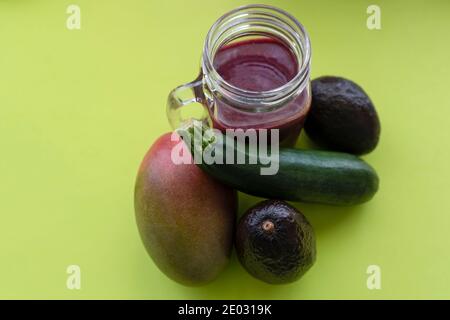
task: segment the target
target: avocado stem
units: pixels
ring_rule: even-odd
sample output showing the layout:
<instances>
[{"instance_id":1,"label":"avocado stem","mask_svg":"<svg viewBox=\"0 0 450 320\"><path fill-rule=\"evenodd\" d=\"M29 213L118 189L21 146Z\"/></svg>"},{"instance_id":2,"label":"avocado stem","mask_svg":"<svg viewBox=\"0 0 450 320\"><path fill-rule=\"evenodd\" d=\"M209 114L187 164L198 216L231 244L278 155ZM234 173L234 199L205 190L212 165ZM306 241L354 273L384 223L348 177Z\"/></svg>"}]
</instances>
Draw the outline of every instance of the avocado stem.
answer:
<instances>
[{"instance_id":1,"label":"avocado stem","mask_svg":"<svg viewBox=\"0 0 450 320\"><path fill-rule=\"evenodd\" d=\"M265 220L262 224L262 228L265 232L272 233L274 231L275 227L274 223L273 222L269 220Z\"/></svg>"}]
</instances>

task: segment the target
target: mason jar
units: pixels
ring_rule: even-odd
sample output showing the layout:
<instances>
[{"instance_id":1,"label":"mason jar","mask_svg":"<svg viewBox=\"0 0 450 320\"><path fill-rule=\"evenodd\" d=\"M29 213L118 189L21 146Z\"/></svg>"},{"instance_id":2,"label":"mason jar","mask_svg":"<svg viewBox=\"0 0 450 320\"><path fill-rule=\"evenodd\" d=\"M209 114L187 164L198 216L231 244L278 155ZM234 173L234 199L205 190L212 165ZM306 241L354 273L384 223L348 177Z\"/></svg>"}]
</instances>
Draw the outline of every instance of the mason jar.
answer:
<instances>
[{"instance_id":1,"label":"mason jar","mask_svg":"<svg viewBox=\"0 0 450 320\"><path fill-rule=\"evenodd\" d=\"M225 14L216 21L210 29L205 40L202 55L200 73L196 80L178 87L171 91L168 98L167 113L170 124L174 129L190 119L182 117L181 109L193 103L199 103L204 107L203 115L197 119L223 131L227 129L279 129L280 144L292 146L296 141L302 128L311 103L310 73L311 51L310 39L304 27L290 14L280 9L266 5L249 5L240 7Z\"/></svg>"}]
</instances>

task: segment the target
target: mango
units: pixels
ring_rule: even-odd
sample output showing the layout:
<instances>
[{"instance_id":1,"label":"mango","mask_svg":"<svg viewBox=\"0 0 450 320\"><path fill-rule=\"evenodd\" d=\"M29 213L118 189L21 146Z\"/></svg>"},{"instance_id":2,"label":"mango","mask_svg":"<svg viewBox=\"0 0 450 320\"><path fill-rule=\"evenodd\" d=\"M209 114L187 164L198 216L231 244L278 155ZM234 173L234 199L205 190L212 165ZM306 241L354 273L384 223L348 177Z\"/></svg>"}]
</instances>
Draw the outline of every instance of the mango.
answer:
<instances>
[{"instance_id":1,"label":"mango","mask_svg":"<svg viewBox=\"0 0 450 320\"><path fill-rule=\"evenodd\" d=\"M237 203L237 192L224 186L199 169L190 158L190 164L175 164L171 157L173 149L181 144L183 154L192 157L181 139L174 133L175 139L171 139L171 132L160 137L153 145L147 153L139 169L135 187L135 215L138 228L144 246L158 268L170 278L184 285L193 286L203 285L215 279L226 266L229 261L232 248L234 224L236 219Z\"/></svg>"}]
</instances>

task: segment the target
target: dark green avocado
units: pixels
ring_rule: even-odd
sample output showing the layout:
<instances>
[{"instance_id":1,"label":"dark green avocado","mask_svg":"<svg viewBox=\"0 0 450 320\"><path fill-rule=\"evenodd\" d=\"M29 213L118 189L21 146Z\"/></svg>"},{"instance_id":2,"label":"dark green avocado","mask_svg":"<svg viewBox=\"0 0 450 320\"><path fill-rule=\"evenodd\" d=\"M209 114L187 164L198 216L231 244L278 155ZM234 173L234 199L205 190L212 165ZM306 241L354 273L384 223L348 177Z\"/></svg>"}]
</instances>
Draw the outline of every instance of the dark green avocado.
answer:
<instances>
[{"instance_id":1,"label":"dark green avocado","mask_svg":"<svg viewBox=\"0 0 450 320\"><path fill-rule=\"evenodd\" d=\"M237 230L235 243L239 260L247 271L255 277L267 283L278 284L290 283L298 279L314 264L316 256L316 248L314 231L304 215L284 201L266 200L249 209L240 220Z\"/></svg>"},{"instance_id":2,"label":"dark green avocado","mask_svg":"<svg viewBox=\"0 0 450 320\"><path fill-rule=\"evenodd\" d=\"M323 76L312 81L312 102L310 111L305 124L305 130L309 137L315 142L331 150L347 152L359 155L368 153L375 149L379 141L380 129L380 122L373 103L363 89L355 83L351 81L340 77L330 76Z\"/></svg>"}]
</instances>

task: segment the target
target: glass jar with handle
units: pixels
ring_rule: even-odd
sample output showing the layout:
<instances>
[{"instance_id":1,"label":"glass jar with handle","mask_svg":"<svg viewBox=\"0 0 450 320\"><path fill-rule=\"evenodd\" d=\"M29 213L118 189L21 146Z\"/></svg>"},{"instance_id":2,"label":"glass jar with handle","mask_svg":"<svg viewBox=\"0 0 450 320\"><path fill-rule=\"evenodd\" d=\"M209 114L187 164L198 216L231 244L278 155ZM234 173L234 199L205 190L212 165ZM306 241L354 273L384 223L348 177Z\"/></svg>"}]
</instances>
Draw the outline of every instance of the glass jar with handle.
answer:
<instances>
[{"instance_id":1,"label":"glass jar with handle","mask_svg":"<svg viewBox=\"0 0 450 320\"><path fill-rule=\"evenodd\" d=\"M311 103L310 73L311 47L309 37L304 27L290 14L280 9L265 5L250 5L237 8L227 13L217 20L208 32L203 49L200 75L192 82L179 86L169 94L167 108L168 119L174 129L190 119L181 118L181 109L194 102L201 103L204 108L203 116L199 119L220 130L231 129L279 129L280 144L285 145L294 145L302 128Z\"/></svg>"}]
</instances>

